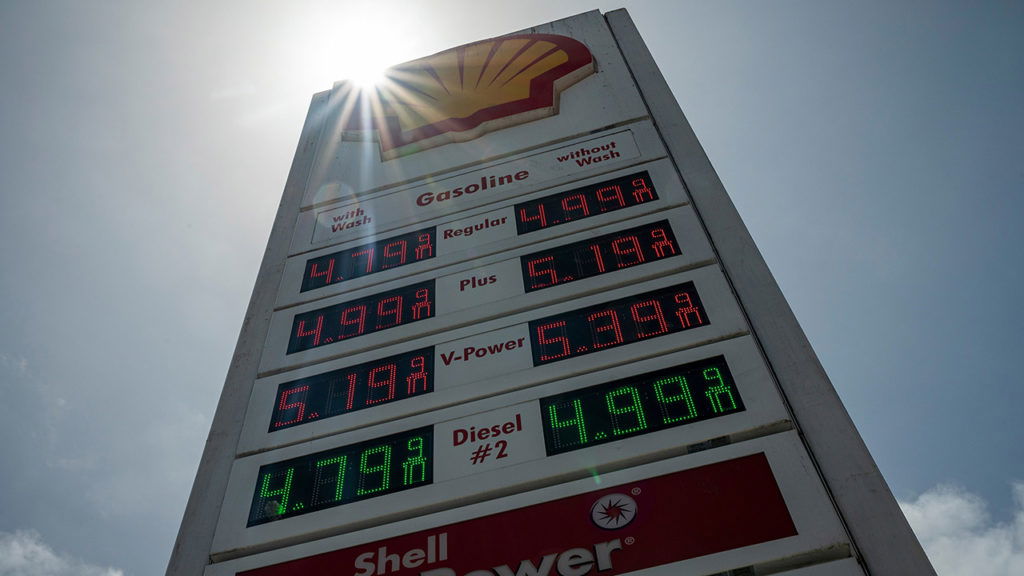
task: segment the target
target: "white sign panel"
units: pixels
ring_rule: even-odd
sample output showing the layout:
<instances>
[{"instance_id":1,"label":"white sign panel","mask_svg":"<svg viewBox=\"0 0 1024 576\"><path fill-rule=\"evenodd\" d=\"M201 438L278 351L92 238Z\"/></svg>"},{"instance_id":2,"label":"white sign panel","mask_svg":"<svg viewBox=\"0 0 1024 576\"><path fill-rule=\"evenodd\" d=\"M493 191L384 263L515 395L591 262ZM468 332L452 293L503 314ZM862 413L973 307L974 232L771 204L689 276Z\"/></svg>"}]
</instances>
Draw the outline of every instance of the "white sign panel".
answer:
<instances>
[{"instance_id":1,"label":"white sign panel","mask_svg":"<svg viewBox=\"0 0 1024 576\"><path fill-rule=\"evenodd\" d=\"M471 576L712 573L859 574L859 549L887 573L927 573L926 563L762 260L624 11L604 17L596 11L522 32L468 44L394 67L383 84L362 93L346 82L315 98L168 574L271 576Z\"/></svg>"}]
</instances>

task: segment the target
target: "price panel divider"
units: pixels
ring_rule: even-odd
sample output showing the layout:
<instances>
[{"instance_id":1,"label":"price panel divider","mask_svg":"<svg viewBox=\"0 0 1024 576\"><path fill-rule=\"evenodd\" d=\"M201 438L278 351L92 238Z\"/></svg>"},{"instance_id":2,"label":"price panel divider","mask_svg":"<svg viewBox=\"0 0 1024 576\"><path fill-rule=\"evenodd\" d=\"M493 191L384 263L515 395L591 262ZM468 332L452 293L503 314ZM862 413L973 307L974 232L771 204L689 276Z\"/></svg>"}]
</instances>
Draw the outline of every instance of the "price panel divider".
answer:
<instances>
[{"instance_id":1,"label":"price panel divider","mask_svg":"<svg viewBox=\"0 0 1024 576\"><path fill-rule=\"evenodd\" d=\"M260 361L260 376L328 360L442 331L451 333L468 324L483 325L493 318L510 317L518 312L553 305L567 300L580 301L588 295L608 293L620 285L636 285L650 278L671 275L700 266L707 268L713 260L710 249L696 230L683 225L676 236L681 253L673 256L666 250L663 258L529 292L523 280L530 275L518 258L499 260L500 254L488 259L492 264L480 265L435 279L428 273L391 284L278 311L272 315L265 348ZM652 231L647 239L651 253L664 249L662 236ZM603 264L607 270L614 269L616 259L605 255ZM598 264L596 260L586 265L596 271ZM701 298L710 290L697 290ZM601 251L605 253L614 247L605 246ZM541 272L545 267L538 266L533 273Z\"/></svg>"},{"instance_id":2,"label":"price panel divider","mask_svg":"<svg viewBox=\"0 0 1024 576\"><path fill-rule=\"evenodd\" d=\"M665 159L651 162L515 198L453 216L421 222L386 233L380 233L290 257L286 262L275 307L281 308L368 287L434 269L442 269L452 265L590 229L600 229L616 222L686 204L686 193L673 167ZM543 229L530 226L544 216ZM346 266L354 270L350 277L343 271Z\"/></svg>"},{"instance_id":3,"label":"price panel divider","mask_svg":"<svg viewBox=\"0 0 1024 576\"><path fill-rule=\"evenodd\" d=\"M765 459L792 525L781 537L721 552L708 553L658 566L643 565L655 574L710 574L745 566L784 565L785 559L800 558L804 563L828 562L850 554L850 546L844 531L834 514L829 514L830 503L795 431L785 431L702 451L626 467L600 466L584 471L585 476L562 476L546 486L522 482L523 491L511 492L499 489L513 473L541 474L546 461L480 474L457 486L438 484L390 495L390 502L361 501L344 506L351 509L321 516L297 532L280 529L280 525L300 521L298 517L244 529L249 502L226 502L217 530L212 557L215 563L207 568L206 576L224 576L254 569L252 576L260 576L258 568L344 550L352 557L377 550L399 535L422 532L449 533L447 560L454 562L468 552L467 543L451 539L455 523L496 521L515 510L537 506L537 522L563 524L574 519L542 513L546 503L593 494L585 503L585 513L606 494L627 495L636 503L636 518L647 518L662 530L671 527L670 541L723 538L724 534L703 534L697 520L676 525L671 518L657 518L665 503L643 499L647 481L691 469L697 475L745 458ZM755 525L763 511L757 503L749 500L741 512ZM625 539L633 534L629 527L603 532L610 538L620 537L631 545L645 538ZM711 485L695 490L693 506L716 489ZM451 508L441 510L426 503L434 498L449 499ZM331 569L345 571L354 567L329 557ZM238 484L237 466L230 484L240 493L251 492ZM307 573L300 565L279 567ZM679 548L666 543L662 549ZM754 487L743 481L744 490ZM336 525L342 513L345 521ZM255 480L248 474L244 482ZM489 490L489 497L478 496ZM424 568L442 568L441 564Z\"/></svg>"},{"instance_id":4,"label":"price panel divider","mask_svg":"<svg viewBox=\"0 0 1024 576\"><path fill-rule=\"evenodd\" d=\"M500 201L661 158L667 153L651 122L644 120L603 132L545 147L510 159L504 159L435 180L428 176L411 183L346 198L338 202L299 212L289 252L294 255L329 245L387 233L405 226L490 205ZM576 153L585 146L604 147L616 153L613 158L599 162L582 162ZM501 186L503 179L509 179L510 183Z\"/></svg>"}]
</instances>

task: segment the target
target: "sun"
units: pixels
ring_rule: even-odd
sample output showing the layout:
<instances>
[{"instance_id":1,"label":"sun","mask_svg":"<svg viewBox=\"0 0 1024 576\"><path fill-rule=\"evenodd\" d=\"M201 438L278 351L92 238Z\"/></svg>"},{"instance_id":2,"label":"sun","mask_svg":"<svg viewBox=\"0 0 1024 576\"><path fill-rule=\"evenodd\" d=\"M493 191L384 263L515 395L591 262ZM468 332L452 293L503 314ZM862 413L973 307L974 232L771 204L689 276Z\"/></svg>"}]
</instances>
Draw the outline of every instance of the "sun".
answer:
<instances>
[{"instance_id":1,"label":"sun","mask_svg":"<svg viewBox=\"0 0 1024 576\"><path fill-rule=\"evenodd\" d=\"M385 72L388 67L388 64L362 63L357 63L356 65L349 68L345 74L345 79L353 83L359 88L365 90L371 89L383 83L385 76Z\"/></svg>"},{"instance_id":2,"label":"sun","mask_svg":"<svg viewBox=\"0 0 1024 576\"><path fill-rule=\"evenodd\" d=\"M384 73L389 67L411 59L425 50L418 43L419 36L413 32L415 23L414 16L376 1L373 5L340 3L296 16L296 20L282 30L281 35L289 73L301 80L303 86L310 85L314 91L322 90L339 81L349 81L363 89L371 88L384 80Z\"/></svg>"}]
</instances>

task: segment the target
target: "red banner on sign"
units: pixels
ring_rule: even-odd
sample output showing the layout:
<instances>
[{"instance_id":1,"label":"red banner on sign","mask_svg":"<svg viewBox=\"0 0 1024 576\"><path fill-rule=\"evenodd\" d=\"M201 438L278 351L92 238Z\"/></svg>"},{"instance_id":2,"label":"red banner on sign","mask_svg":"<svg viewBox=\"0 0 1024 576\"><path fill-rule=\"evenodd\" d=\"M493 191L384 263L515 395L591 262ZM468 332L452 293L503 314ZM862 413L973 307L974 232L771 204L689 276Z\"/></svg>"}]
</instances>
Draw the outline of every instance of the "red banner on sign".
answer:
<instances>
[{"instance_id":1,"label":"red banner on sign","mask_svg":"<svg viewBox=\"0 0 1024 576\"><path fill-rule=\"evenodd\" d=\"M610 576L792 536L797 533L766 458L762 453L611 487L350 548L330 552L243 572L243 576L419 576L517 576L583 576L600 572L602 576Z\"/></svg>"}]
</instances>

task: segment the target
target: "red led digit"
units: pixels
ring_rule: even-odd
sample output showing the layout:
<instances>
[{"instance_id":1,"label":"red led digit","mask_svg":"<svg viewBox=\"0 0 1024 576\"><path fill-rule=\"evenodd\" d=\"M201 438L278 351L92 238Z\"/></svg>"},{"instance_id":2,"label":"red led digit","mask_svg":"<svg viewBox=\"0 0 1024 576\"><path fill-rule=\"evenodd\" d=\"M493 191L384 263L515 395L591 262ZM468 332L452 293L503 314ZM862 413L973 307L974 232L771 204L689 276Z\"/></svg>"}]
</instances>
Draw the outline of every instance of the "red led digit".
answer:
<instances>
[{"instance_id":1,"label":"red led digit","mask_svg":"<svg viewBox=\"0 0 1024 576\"><path fill-rule=\"evenodd\" d=\"M423 393L427 391L428 377L425 367L425 358L422 356L418 356L411 359L410 366L419 370L407 376L407 394L412 395L422 388Z\"/></svg>"},{"instance_id":2,"label":"red led digit","mask_svg":"<svg viewBox=\"0 0 1024 576\"><path fill-rule=\"evenodd\" d=\"M544 351L547 345L557 343L561 345L561 351L554 354L540 354L540 360L543 361L565 357L570 354L570 347L568 338L564 336L557 336L549 338L546 333L550 329L560 328L564 335L565 321L559 321L553 323L542 325L537 327L537 332L538 342Z\"/></svg>"},{"instance_id":3,"label":"red led digit","mask_svg":"<svg viewBox=\"0 0 1024 576\"><path fill-rule=\"evenodd\" d=\"M546 217L545 209L543 204L536 204L537 212L535 215L528 215L527 211L527 207L519 208L519 218L522 223L537 222L539 228L543 228L548 225Z\"/></svg>"},{"instance_id":4,"label":"red led digit","mask_svg":"<svg viewBox=\"0 0 1024 576\"><path fill-rule=\"evenodd\" d=\"M600 244L593 244L588 247L593 253L598 269L600 273L604 273L607 270L603 261L603 256Z\"/></svg>"},{"instance_id":5,"label":"red led digit","mask_svg":"<svg viewBox=\"0 0 1024 576\"><path fill-rule=\"evenodd\" d=\"M294 394L304 393L310 389L309 385L295 388L282 392L277 412L281 413L287 410L296 409L296 415L292 420L275 422L273 426L278 427L293 424L302 420L305 412L305 403L303 399L292 403L288 403L289 397ZM305 394L302 395L304 400Z\"/></svg>"},{"instance_id":6,"label":"red led digit","mask_svg":"<svg viewBox=\"0 0 1024 576\"><path fill-rule=\"evenodd\" d=\"M655 241L652 245L653 250L658 258L662 258L666 256L666 254L674 254L678 253L677 247L673 241L669 239L665 231L665 230L659 228L651 231L651 236Z\"/></svg>"},{"instance_id":7,"label":"red led digit","mask_svg":"<svg viewBox=\"0 0 1024 576\"><path fill-rule=\"evenodd\" d=\"M314 337L312 346L319 346L321 339L324 316L322 314L317 316L316 326L314 330L305 331L306 320L300 320L298 324L296 335L297 338L304 338L302 337L313 335Z\"/></svg>"},{"instance_id":8,"label":"red led digit","mask_svg":"<svg viewBox=\"0 0 1024 576\"><path fill-rule=\"evenodd\" d=\"M335 262L334 258L331 258L326 270L322 271L318 271L318 263L314 262L311 265L309 275L310 280L320 277L324 277L322 285L327 285L333 282L334 280L332 275Z\"/></svg>"},{"instance_id":9,"label":"red led digit","mask_svg":"<svg viewBox=\"0 0 1024 576\"><path fill-rule=\"evenodd\" d=\"M694 306L688 293L684 292L675 295L674 299L676 303L682 306L676 310L676 314L683 328L689 328L691 323L690 316L693 315L696 320L697 325L703 324L700 309Z\"/></svg>"},{"instance_id":10,"label":"red led digit","mask_svg":"<svg viewBox=\"0 0 1024 576\"><path fill-rule=\"evenodd\" d=\"M352 372L347 375L348 387L346 405L346 410L351 410L353 406L358 378L356 372Z\"/></svg>"},{"instance_id":11,"label":"red led digit","mask_svg":"<svg viewBox=\"0 0 1024 576\"><path fill-rule=\"evenodd\" d=\"M590 325L594 343L594 348L602 348L619 344L623 341L623 337L618 317L615 310L605 310L588 315L587 319ZM613 340L602 342L599 339L602 333L610 332L612 336ZM602 326L596 325L595 320L600 318L608 318L610 321Z\"/></svg>"},{"instance_id":12,"label":"red led digit","mask_svg":"<svg viewBox=\"0 0 1024 576\"><path fill-rule=\"evenodd\" d=\"M554 261L554 255L528 261L527 266L532 288L539 288L551 286L558 283L556 272L550 265L546 266L541 266L541 264L550 263Z\"/></svg>"},{"instance_id":13,"label":"red led digit","mask_svg":"<svg viewBox=\"0 0 1024 576\"><path fill-rule=\"evenodd\" d=\"M372 272L373 267L374 247L369 247L369 248L355 252L351 254L352 259L355 260L362 255L366 255L366 263L364 273L368 274Z\"/></svg>"},{"instance_id":14,"label":"red led digit","mask_svg":"<svg viewBox=\"0 0 1024 576\"><path fill-rule=\"evenodd\" d=\"M617 257L618 268L622 268L641 263L645 261L638 238L634 235L631 235L618 238L612 242L612 251Z\"/></svg>"},{"instance_id":15,"label":"red led digit","mask_svg":"<svg viewBox=\"0 0 1024 576\"><path fill-rule=\"evenodd\" d=\"M384 269L405 264L407 259L407 242L404 240L399 240L385 245L383 251L383 260L381 264L381 269Z\"/></svg>"},{"instance_id":16,"label":"red led digit","mask_svg":"<svg viewBox=\"0 0 1024 576\"><path fill-rule=\"evenodd\" d=\"M361 335L365 332L366 305L359 305L347 308L342 313L340 322L341 330L338 336L338 340ZM355 332L348 332L346 328L355 326Z\"/></svg>"},{"instance_id":17,"label":"red led digit","mask_svg":"<svg viewBox=\"0 0 1024 576\"><path fill-rule=\"evenodd\" d=\"M431 307L432 301L429 289L423 288L425 289L418 289L415 293L416 301L412 307L412 313L414 321L424 318L428 318L432 316Z\"/></svg>"},{"instance_id":18,"label":"red led digit","mask_svg":"<svg viewBox=\"0 0 1024 576\"><path fill-rule=\"evenodd\" d=\"M379 366L375 368L369 373L368 384L368 390L366 404L370 405L381 402L388 401L394 398L395 390L395 383L397 376L397 371L394 363L390 363L384 366ZM386 389L386 396L382 396L378 398L374 398L374 391L382 388Z\"/></svg>"},{"instance_id":19,"label":"red led digit","mask_svg":"<svg viewBox=\"0 0 1024 576\"><path fill-rule=\"evenodd\" d=\"M632 184L634 188L633 195L636 203L641 203L654 200L652 189L648 187L646 182L642 177L637 179L633 180Z\"/></svg>"},{"instance_id":20,"label":"red led digit","mask_svg":"<svg viewBox=\"0 0 1024 576\"><path fill-rule=\"evenodd\" d=\"M626 206L626 201L624 197L620 186L616 185L612 185L597 190L596 195L599 205L600 211L614 210ZM610 208L605 206L612 203L614 206Z\"/></svg>"},{"instance_id":21,"label":"red led digit","mask_svg":"<svg viewBox=\"0 0 1024 576\"><path fill-rule=\"evenodd\" d=\"M653 299L633 304L630 308L631 315L637 327L636 329L638 338L646 338L656 336L668 332L669 328L664 316L661 304L659 301ZM649 331L644 327L651 322L657 323L657 328ZM645 313L641 309L644 307L650 307L650 310Z\"/></svg>"},{"instance_id":22,"label":"red led digit","mask_svg":"<svg viewBox=\"0 0 1024 576\"><path fill-rule=\"evenodd\" d=\"M424 233L419 235L417 238L418 244L415 250L415 257L417 261L432 257L433 255L432 235L428 233Z\"/></svg>"},{"instance_id":23,"label":"red led digit","mask_svg":"<svg viewBox=\"0 0 1024 576\"><path fill-rule=\"evenodd\" d=\"M561 204L563 211L567 214L574 211L578 211L582 212L582 216L576 216L571 219L586 217L590 215L589 208L585 196L582 194L573 194L562 199Z\"/></svg>"},{"instance_id":24,"label":"red led digit","mask_svg":"<svg viewBox=\"0 0 1024 576\"><path fill-rule=\"evenodd\" d=\"M378 303L376 329L380 329L389 328L401 324L403 308L403 300L401 296L393 296L383 299ZM392 317L388 321L386 317Z\"/></svg>"}]
</instances>

